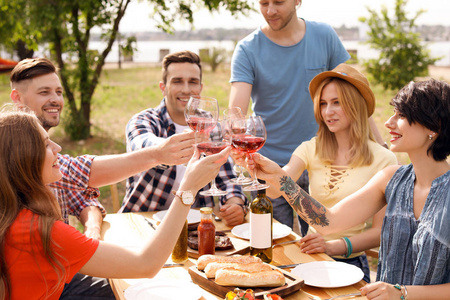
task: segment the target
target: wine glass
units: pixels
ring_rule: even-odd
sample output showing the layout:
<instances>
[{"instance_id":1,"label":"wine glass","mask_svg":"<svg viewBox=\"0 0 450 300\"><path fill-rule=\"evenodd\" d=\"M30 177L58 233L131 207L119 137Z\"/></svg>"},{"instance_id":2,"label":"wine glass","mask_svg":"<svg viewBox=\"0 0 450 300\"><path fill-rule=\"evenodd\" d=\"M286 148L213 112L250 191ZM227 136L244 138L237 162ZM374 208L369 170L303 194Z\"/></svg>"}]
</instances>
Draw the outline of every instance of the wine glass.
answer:
<instances>
[{"instance_id":1,"label":"wine glass","mask_svg":"<svg viewBox=\"0 0 450 300\"><path fill-rule=\"evenodd\" d=\"M196 95L192 95L189 100L185 107L184 115L185 115L186 122L189 126L195 133L197 141L197 133L206 133L212 130L216 124L218 119L219 111L219 107L217 99L213 98Z\"/></svg>"},{"instance_id":2,"label":"wine glass","mask_svg":"<svg viewBox=\"0 0 450 300\"><path fill-rule=\"evenodd\" d=\"M241 109L238 107L232 107L227 109L223 111L224 120L227 124L223 125L227 127L227 131L231 134L238 134L245 133L246 129L245 128L245 117L242 113ZM233 184L244 185L252 183L252 179L244 175L244 168L238 164L234 164L234 170L239 173L238 177L230 180Z\"/></svg>"},{"instance_id":3,"label":"wine glass","mask_svg":"<svg viewBox=\"0 0 450 300\"><path fill-rule=\"evenodd\" d=\"M218 121L215 125L209 132L204 131L200 133L199 141L196 146L200 153L204 155L209 155L218 153L230 145L230 139L224 138L224 126L223 122ZM205 191L201 191L200 194L206 196L223 196L228 194L228 192L218 189L215 183L215 179L213 179L211 183L211 188ZM200 120L198 126L205 126L203 123L209 122L209 120Z\"/></svg>"},{"instance_id":4,"label":"wine glass","mask_svg":"<svg viewBox=\"0 0 450 300\"><path fill-rule=\"evenodd\" d=\"M246 129L245 133L239 134L233 134L231 141L233 147L247 153L247 156L250 156L257 151L262 148L265 142L266 138L266 129L263 121L260 116L251 116L246 119L245 120ZM268 188L269 185L260 183L257 179L256 172L256 168L253 173L253 180L251 185L243 188L244 191L255 191Z\"/></svg>"}]
</instances>

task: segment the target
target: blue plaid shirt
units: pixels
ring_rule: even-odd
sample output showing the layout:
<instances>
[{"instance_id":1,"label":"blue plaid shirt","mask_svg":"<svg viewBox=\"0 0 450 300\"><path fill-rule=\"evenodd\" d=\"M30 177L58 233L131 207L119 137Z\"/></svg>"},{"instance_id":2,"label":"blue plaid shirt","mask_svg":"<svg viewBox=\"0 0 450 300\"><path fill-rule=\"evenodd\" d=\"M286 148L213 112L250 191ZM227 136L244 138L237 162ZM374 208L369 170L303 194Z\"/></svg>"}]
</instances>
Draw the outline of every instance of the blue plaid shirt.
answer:
<instances>
[{"instance_id":1,"label":"blue plaid shirt","mask_svg":"<svg viewBox=\"0 0 450 300\"><path fill-rule=\"evenodd\" d=\"M176 177L176 172L177 166L172 166L160 165L145 172L143 172L127 179L126 188L126 193L122 207L118 212L129 212L162 210L167 209L170 204L167 200L173 198L171 193ZM175 134L175 126L169 115L164 98L158 107L145 110L133 116L127 125L126 131L127 137L127 151L132 151L159 144L167 138ZM220 197L220 205L225 204L227 200L232 197L239 197L248 205L246 196L243 193L240 186L232 184L228 181L232 178L236 178L232 166L231 158L221 168L216 178L216 183L219 189L225 190L229 193L225 196ZM213 197L203 196L197 194L193 207L214 206ZM209 188L209 185L202 189Z\"/></svg>"},{"instance_id":2,"label":"blue plaid shirt","mask_svg":"<svg viewBox=\"0 0 450 300\"><path fill-rule=\"evenodd\" d=\"M69 224L68 216L71 215L75 216L79 218L81 211L85 208L91 206L97 206L101 211L103 216L105 216L106 212L102 205L99 203L98 198L100 194L99 190L88 186L91 163L96 156L86 155L80 156L73 158L68 155L62 155L58 154L58 161L60 166L60 170L63 175L62 179L49 185L58 200L61 207L63 219L65 223Z\"/></svg>"}]
</instances>

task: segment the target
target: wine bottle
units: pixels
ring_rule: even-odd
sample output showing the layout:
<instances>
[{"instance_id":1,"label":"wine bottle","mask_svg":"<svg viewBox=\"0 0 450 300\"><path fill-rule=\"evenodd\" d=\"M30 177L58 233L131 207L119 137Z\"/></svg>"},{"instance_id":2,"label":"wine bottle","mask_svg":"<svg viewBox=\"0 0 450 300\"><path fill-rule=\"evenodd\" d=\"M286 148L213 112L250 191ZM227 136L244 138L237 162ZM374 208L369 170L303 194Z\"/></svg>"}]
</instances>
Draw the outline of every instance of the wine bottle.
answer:
<instances>
[{"instance_id":1,"label":"wine bottle","mask_svg":"<svg viewBox=\"0 0 450 300\"><path fill-rule=\"evenodd\" d=\"M250 255L258 257L264 262L269 263L272 261L272 234L273 212L273 207L271 201L266 195L266 189L257 190L257 195L250 205Z\"/></svg>"}]
</instances>

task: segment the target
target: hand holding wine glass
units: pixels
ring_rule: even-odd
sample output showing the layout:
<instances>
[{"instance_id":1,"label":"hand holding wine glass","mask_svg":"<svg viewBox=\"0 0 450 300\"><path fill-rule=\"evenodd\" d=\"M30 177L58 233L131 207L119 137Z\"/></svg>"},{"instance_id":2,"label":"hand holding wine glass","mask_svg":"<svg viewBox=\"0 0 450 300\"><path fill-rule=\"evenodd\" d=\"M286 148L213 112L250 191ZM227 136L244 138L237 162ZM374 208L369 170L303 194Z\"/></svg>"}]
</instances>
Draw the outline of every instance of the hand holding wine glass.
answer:
<instances>
[{"instance_id":1,"label":"hand holding wine glass","mask_svg":"<svg viewBox=\"0 0 450 300\"><path fill-rule=\"evenodd\" d=\"M228 131L230 135L236 134L240 134L245 133L246 129L245 128L245 117L242 113L240 107L232 107L227 109L223 111L224 118L224 122L226 122L225 127L226 126ZM246 177L244 174L244 168L238 164L234 164L234 169L236 173L239 173L238 177L230 180L230 182L237 184L242 185L248 184L252 182L251 178Z\"/></svg>"},{"instance_id":2,"label":"hand holding wine glass","mask_svg":"<svg viewBox=\"0 0 450 300\"><path fill-rule=\"evenodd\" d=\"M248 156L262 148L265 142L266 138L266 131L264 123L260 116L251 116L246 119L245 125L246 133L237 134L233 134L231 141L233 147L247 153ZM243 191L254 191L268 188L270 185L259 183L256 176L256 170L254 170L253 175L253 181L251 185L244 188Z\"/></svg>"},{"instance_id":3,"label":"hand holding wine glass","mask_svg":"<svg viewBox=\"0 0 450 300\"><path fill-rule=\"evenodd\" d=\"M230 145L230 140L225 138L224 137L224 129L223 122L217 122L213 128L209 131L199 132L199 141L196 146L199 152L207 156L218 153ZM229 194L227 191L223 191L218 189L215 183L215 179L213 179L211 183L211 188L208 190L200 192L201 195L208 196L221 196ZM200 120L198 124L199 127L205 126L202 122L209 122L209 120Z\"/></svg>"}]
</instances>

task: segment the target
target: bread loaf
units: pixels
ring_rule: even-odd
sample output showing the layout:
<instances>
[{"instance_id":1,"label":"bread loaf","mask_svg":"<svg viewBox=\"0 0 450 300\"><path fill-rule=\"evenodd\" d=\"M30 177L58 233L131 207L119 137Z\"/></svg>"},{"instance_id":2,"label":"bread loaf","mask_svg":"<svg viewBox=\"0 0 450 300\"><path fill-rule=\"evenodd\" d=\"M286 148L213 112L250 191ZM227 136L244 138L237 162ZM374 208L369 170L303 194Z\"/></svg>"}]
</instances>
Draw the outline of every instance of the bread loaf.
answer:
<instances>
[{"instance_id":1,"label":"bread loaf","mask_svg":"<svg viewBox=\"0 0 450 300\"><path fill-rule=\"evenodd\" d=\"M265 271L269 271L273 269L270 265L260 262L243 264L241 263L234 263L213 262L208 264L207 265L204 270L205 275L209 278L215 278L216 272L221 269L226 268L232 268L238 270L245 271L251 273L255 273Z\"/></svg>"},{"instance_id":2,"label":"bread loaf","mask_svg":"<svg viewBox=\"0 0 450 300\"><path fill-rule=\"evenodd\" d=\"M213 262L232 263L244 264L253 263L257 262L262 263L261 259L257 257L249 256L229 256L209 255L203 255L198 258L197 263L197 269L201 271L205 269L205 268L208 264Z\"/></svg>"},{"instance_id":3,"label":"bread loaf","mask_svg":"<svg viewBox=\"0 0 450 300\"><path fill-rule=\"evenodd\" d=\"M216 284L223 286L228 286L251 287L251 288L258 287L277 287L281 286L285 284L285 278L283 273L277 270L264 271L256 273L252 273L232 268L223 268L216 272L215 280Z\"/></svg>"}]
</instances>

